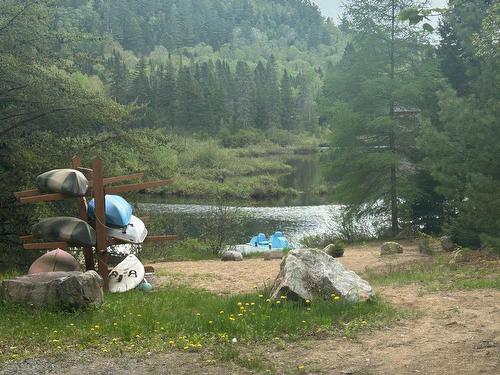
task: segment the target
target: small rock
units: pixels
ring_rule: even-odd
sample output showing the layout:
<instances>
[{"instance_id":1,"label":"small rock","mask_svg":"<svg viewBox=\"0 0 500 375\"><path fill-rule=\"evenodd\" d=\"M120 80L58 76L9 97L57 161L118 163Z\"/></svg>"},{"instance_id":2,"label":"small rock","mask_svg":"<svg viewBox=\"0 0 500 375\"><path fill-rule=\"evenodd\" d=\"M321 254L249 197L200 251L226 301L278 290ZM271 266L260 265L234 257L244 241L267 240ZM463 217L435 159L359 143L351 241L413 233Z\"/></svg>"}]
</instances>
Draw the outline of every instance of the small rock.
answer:
<instances>
[{"instance_id":1,"label":"small rock","mask_svg":"<svg viewBox=\"0 0 500 375\"><path fill-rule=\"evenodd\" d=\"M230 250L223 253L222 252L221 259L223 261L242 261L243 259L243 258L242 254L236 251L232 251Z\"/></svg>"},{"instance_id":2,"label":"small rock","mask_svg":"<svg viewBox=\"0 0 500 375\"><path fill-rule=\"evenodd\" d=\"M396 242L388 241L390 242L384 242L381 247L381 250L380 255L388 255L392 254L403 253L403 246Z\"/></svg>"}]
</instances>

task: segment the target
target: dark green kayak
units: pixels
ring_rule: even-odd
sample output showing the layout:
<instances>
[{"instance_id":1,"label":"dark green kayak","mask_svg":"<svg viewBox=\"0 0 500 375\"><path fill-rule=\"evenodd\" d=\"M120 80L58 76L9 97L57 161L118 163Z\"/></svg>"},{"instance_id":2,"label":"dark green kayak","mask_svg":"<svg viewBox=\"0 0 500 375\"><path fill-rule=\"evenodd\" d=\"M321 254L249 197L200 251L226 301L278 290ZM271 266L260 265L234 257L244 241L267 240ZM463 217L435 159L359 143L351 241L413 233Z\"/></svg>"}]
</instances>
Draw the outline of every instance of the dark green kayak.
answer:
<instances>
[{"instance_id":1,"label":"dark green kayak","mask_svg":"<svg viewBox=\"0 0 500 375\"><path fill-rule=\"evenodd\" d=\"M32 232L35 237L49 241L65 241L71 244L87 246L95 246L96 242L96 234L94 229L84 221L77 218L69 217L55 217L42 220L33 226Z\"/></svg>"},{"instance_id":2,"label":"dark green kayak","mask_svg":"<svg viewBox=\"0 0 500 375\"><path fill-rule=\"evenodd\" d=\"M87 192L89 185L87 178L79 171L74 169L55 169L39 175L36 179L36 183L39 190L46 193L60 193L71 196L84 196Z\"/></svg>"}]
</instances>

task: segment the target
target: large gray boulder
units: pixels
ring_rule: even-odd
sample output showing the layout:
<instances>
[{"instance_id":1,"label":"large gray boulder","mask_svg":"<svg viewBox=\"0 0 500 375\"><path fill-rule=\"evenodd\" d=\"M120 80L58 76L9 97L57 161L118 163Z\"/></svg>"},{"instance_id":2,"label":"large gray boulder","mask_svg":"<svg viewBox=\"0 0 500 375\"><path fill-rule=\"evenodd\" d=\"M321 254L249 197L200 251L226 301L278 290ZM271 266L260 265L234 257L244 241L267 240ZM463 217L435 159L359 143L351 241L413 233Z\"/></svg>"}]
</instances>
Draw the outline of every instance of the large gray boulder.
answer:
<instances>
[{"instance_id":1,"label":"large gray boulder","mask_svg":"<svg viewBox=\"0 0 500 375\"><path fill-rule=\"evenodd\" d=\"M243 258L242 254L236 251L229 250L222 253L221 258L222 261L242 261L243 259Z\"/></svg>"},{"instance_id":2,"label":"large gray boulder","mask_svg":"<svg viewBox=\"0 0 500 375\"><path fill-rule=\"evenodd\" d=\"M85 309L92 305L99 306L103 303L103 291L102 287L103 281L101 277L94 271L82 272L64 272L53 272L39 273L18 277L14 279L1 281L0 290L0 299L15 303L38 307L50 307L67 310Z\"/></svg>"},{"instance_id":3,"label":"large gray boulder","mask_svg":"<svg viewBox=\"0 0 500 375\"><path fill-rule=\"evenodd\" d=\"M301 298L305 300L311 300L318 296L322 298L330 298L334 294L350 301L366 301L371 299L374 295L372 288L369 284L355 273L345 269L343 265L334 258L322 251L317 249L300 249L290 251L285 259L281 263L280 271L271 289L271 299L277 299L286 294L290 299Z\"/></svg>"},{"instance_id":4,"label":"large gray boulder","mask_svg":"<svg viewBox=\"0 0 500 375\"><path fill-rule=\"evenodd\" d=\"M396 242L388 241L390 242L384 242L381 247L381 250L380 255L389 255L394 254L403 253L403 246Z\"/></svg>"}]
</instances>

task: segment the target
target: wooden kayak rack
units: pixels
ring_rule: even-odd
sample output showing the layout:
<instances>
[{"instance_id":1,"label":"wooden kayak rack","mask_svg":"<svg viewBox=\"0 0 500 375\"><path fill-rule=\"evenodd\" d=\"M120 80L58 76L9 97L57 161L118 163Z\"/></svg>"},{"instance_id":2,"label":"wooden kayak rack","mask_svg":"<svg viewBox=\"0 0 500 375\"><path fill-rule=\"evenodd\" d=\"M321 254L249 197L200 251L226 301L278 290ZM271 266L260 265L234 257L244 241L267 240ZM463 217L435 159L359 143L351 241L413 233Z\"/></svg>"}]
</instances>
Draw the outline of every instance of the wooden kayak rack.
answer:
<instances>
[{"instance_id":1,"label":"wooden kayak rack","mask_svg":"<svg viewBox=\"0 0 500 375\"><path fill-rule=\"evenodd\" d=\"M87 197L93 197L95 201L95 219L96 242L95 251L98 261L98 273L103 279L104 290L108 291L108 283L107 246L128 243L107 236L105 221L105 195L136 191L163 186L173 183L171 179L155 181L114 185L118 183L136 180L144 178L144 173L136 173L127 175L110 177L103 177L104 168L102 159L96 157L92 162L92 168L82 168L80 156L73 156L72 161L72 167L85 175L89 182L89 187L86 197L74 197L58 193L42 193L37 188L13 193L20 203L25 204L41 202L58 201L66 199L78 199L79 218L88 223L87 204ZM85 261L86 270L94 270L95 266L93 247L83 247L63 241L51 242L32 242L36 240L33 235L20 236L24 249L28 250L53 249L60 248L64 250L77 248L83 250ZM157 236L147 236L144 242L171 242L176 240L176 235L161 235Z\"/></svg>"}]
</instances>

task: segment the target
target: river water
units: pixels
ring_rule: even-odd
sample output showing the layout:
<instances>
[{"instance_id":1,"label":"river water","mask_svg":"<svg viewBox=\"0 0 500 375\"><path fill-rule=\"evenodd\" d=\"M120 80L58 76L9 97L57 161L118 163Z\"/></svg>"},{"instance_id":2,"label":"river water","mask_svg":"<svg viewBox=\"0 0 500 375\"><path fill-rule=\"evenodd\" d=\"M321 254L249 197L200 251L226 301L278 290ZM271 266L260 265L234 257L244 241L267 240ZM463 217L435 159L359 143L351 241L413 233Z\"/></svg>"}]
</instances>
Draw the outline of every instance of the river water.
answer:
<instances>
[{"instance_id":1,"label":"river water","mask_svg":"<svg viewBox=\"0 0 500 375\"><path fill-rule=\"evenodd\" d=\"M269 206L265 207L243 206L229 208L243 220L243 225L234 225L242 235L238 235L240 242L245 243L249 241L251 236L259 232L263 232L269 235L279 230L284 232L290 242L299 242L305 236L328 233L335 225L335 221L341 207L337 205L319 205L317 206ZM142 211L159 214L169 218L167 227L179 234L185 236L201 236L200 228L204 226L204 221L212 219L217 207L209 205L185 204L142 203L137 206Z\"/></svg>"}]
</instances>

